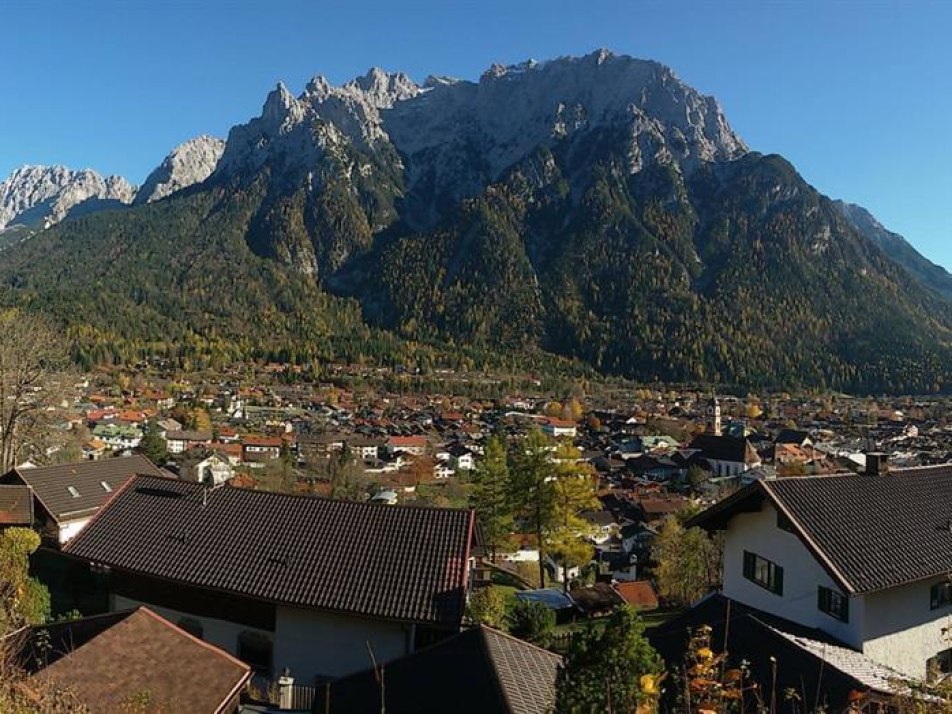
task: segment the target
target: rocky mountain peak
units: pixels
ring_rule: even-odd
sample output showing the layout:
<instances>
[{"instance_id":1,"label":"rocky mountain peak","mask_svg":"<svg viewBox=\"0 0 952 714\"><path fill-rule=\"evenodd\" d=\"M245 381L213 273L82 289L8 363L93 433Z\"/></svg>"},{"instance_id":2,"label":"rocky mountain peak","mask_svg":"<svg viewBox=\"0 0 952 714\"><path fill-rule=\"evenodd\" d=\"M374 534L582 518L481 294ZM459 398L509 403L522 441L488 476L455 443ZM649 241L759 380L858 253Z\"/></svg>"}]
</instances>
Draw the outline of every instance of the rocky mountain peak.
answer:
<instances>
[{"instance_id":1,"label":"rocky mountain peak","mask_svg":"<svg viewBox=\"0 0 952 714\"><path fill-rule=\"evenodd\" d=\"M201 182L208 178L215 169L225 149L225 142L219 138L203 135L182 143L168 154L162 162L148 177L136 195L135 204L153 202L166 197L179 190Z\"/></svg>"},{"instance_id":2,"label":"rocky mountain peak","mask_svg":"<svg viewBox=\"0 0 952 714\"><path fill-rule=\"evenodd\" d=\"M6 181L0 182L0 229L16 224L46 226L59 222L70 212L89 209L111 202L122 204L132 203L136 188L123 178L118 176L104 177L91 169L73 170L63 166L27 166L17 168Z\"/></svg>"},{"instance_id":3,"label":"rocky mountain peak","mask_svg":"<svg viewBox=\"0 0 952 714\"><path fill-rule=\"evenodd\" d=\"M377 153L385 146L387 155L409 157L410 182L423 175L438 193L445 189L455 196L470 195L541 145L552 145L576 134L608 129L625 135L628 169L635 173L651 162L671 163L680 170L691 170L702 162L734 159L748 151L746 146L730 127L719 104L684 84L671 70L659 64L601 50L582 57L566 57L544 62L532 60L513 65L494 65L475 82L431 76L422 88L404 73L389 73L377 67L338 87L322 76L315 76L297 98L282 83L268 95L261 116L232 130L219 170L224 173L241 166L258 167L271 160L286 168L294 165L305 176L329 146L343 141L362 151Z\"/></svg>"},{"instance_id":4,"label":"rocky mountain peak","mask_svg":"<svg viewBox=\"0 0 952 714\"><path fill-rule=\"evenodd\" d=\"M392 107L396 102L408 99L420 93L420 88L406 73L389 73L378 67L373 67L365 75L354 80L344 87L352 87L358 90L378 109Z\"/></svg>"}]
</instances>

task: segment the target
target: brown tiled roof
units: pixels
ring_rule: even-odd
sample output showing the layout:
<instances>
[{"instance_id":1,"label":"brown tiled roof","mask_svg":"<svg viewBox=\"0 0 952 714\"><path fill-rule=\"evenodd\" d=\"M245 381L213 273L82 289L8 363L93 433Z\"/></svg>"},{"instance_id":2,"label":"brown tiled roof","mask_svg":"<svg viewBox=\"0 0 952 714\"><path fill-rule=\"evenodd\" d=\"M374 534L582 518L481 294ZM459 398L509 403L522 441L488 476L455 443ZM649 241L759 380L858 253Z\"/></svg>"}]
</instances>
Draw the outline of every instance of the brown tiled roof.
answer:
<instances>
[{"instance_id":1,"label":"brown tiled roof","mask_svg":"<svg viewBox=\"0 0 952 714\"><path fill-rule=\"evenodd\" d=\"M198 714L216 714L235 698L251 675L249 666L224 652L190 635L146 608L143 607L36 674L34 680L68 690L94 712L120 712L141 696L148 696L150 702L163 711L194 712Z\"/></svg>"},{"instance_id":2,"label":"brown tiled roof","mask_svg":"<svg viewBox=\"0 0 952 714\"><path fill-rule=\"evenodd\" d=\"M619 593L608 583L596 583L591 586L578 588L568 592L571 598L581 610L587 613L596 613L608 611L620 605L624 606L625 602Z\"/></svg>"},{"instance_id":3,"label":"brown tiled roof","mask_svg":"<svg viewBox=\"0 0 952 714\"><path fill-rule=\"evenodd\" d=\"M177 431L166 431L166 441L183 441L206 442L212 441L213 435L211 432L201 431L175 430Z\"/></svg>"},{"instance_id":4,"label":"brown tiled roof","mask_svg":"<svg viewBox=\"0 0 952 714\"><path fill-rule=\"evenodd\" d=\"M736 512L757 510L766 498L790 519L793 529L825 569L847 592L862 593L947 574L952 566L952 464L942 466L896 469L883 476L839 475L820 477L793 477L754 483L695 517L690 523L710 529L721 529Z\"/></svg>"},{"instance_id":5,"label":"brown tiled roof","mask_svg":"<svg viewBox=\"0 0 952 714\"><path fill-rule=\"evenodd\" d=\"M256 436L249 435L242 438L242 444L245 446L260 446L278 448L282 446L282 441L281 437Z\"/></svg>"},{"instance_id":6,"label":"brown tiled roof","mask_svg":"<svg viewBox=\"0 0 952 714\"><path fill-rule=\"evenodd\" d=\"M140 476L129 483L65 549L70 554L116 568L279 603L384 618L457 627L461 621L474 514L465 510L376 505L230 488L206 491L201 485Z\"/></svg>"},{"instance_id":7,"label":"brown tiled roof","mask_svg":"<svg viewBox=\"0 0 952 714\"><path fill-rule=\"evenodd\" d=\"M562 657L487 627L476 627L427 648L386 664L384 671L387 714L444 714L451 711L455 714L550 714L555 700L555 681ZM329 714L348 714L380 711L379 689L372 669L333 682L317 694L315 711L324 712L324 704L329 702Z\"/></svg>"},{"instance_id":8,"label":"brown tiled roof","mask_svg":"<svg viewBox=\"0 0 952 714\"><path fill-rule=\"evenodd\" d=\"M143 455L119 458L77 462L47 467L15 469L4 476L3 480L8 483L24 483L32 487L37 498L54 519L62 521L90 514L102 506L131 477L137 474L160 476L160 470Z\"/></svg>"},{"instance_id":9,"label":"brown tiled roof","mask_svg":"<svg viewBox=\"0 0 952 714\"><path fill-rule=\"evenodd\" d=\"M423 447L427 445L427 440L425 436L419 435L413 435L411 436L393 436L388 439L388 443L392 446L411 447Z\"/></svg>"},{"instance_id":10,"label":"brown tiled roof","mask_svg":"<svg viewBox=\"0 0 952 714\"><path fill-rule=\"evenodd\" d=\"M626 581L615 583L613 587L625 601L627 603L640 609L647 610L656 609L659 605L657 595L650 581L644 580L640 581Z\"/></svg>"},{"instance_id":11,"label":"brown tiled roof","mask_svg":"<svg viewBox=\"0 0 952 714\"><path fill-rule=\"evenodd\" d=\"M0 526L31 526L33 522L33 494L29 486L21 485L0 485Z\"/></svg>"}]
</instances>

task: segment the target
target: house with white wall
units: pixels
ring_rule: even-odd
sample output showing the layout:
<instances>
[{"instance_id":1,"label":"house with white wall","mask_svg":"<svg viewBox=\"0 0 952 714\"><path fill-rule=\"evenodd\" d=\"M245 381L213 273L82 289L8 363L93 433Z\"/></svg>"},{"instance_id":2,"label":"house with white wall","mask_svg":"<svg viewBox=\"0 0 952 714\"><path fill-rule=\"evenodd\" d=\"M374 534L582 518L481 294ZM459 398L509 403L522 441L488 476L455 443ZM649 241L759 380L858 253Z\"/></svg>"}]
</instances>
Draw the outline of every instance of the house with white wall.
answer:
<instances>
[{"instance_id":1,"label":"house with white wall","mask_svg":"<svg viewBox=\"0 0 952 714\"><path fill-rule=\"evenodd\" d=\"M575 438L577 435L577 427L576 423L571 421L553 418L546 418L541 421L541 429L544 434L553 438Z\"/></svg>"},{"instance_id":2,"label":"house with white wall","mask_svg":"<svg viewBox=\"0 0 952 714\"><path fill-rule=\"evenodd\" d=\"M253 666L258 674L268 678L288 668L299 684L324 681L367 668L369 643L378 662L388 662L460 630L469 580L471 542L475 533L474 512L460 509L435 509L352 502L224 487L210 490L197 483L138 476L130 481L63 551L86 562L104 577L112 611L143 605Z\"/></svg>"},{"instance_id":3,"label":"house with white wall","mask_svg":"<svg viewBox=\"0 0 952 714\"><path fill-rule=\"evenodd\" d=\"M692 519L692 524L724 534L723 596L749 607L825 634L874 663L884 665L915 679L952 673L952 646L944 632L952 613L952 465L888 470L883 459L870 457L868 474L801 477L756 481Z\"/></svg>"},{"instance_id":4,"label":"house with white wall","mask_svg":"<svg viewBox=\"0 0 952 714\"><path fill-rule=\"evenodd\" d=\"M18 467L0 477L0 483L28 486L32 490L33 498L34 527L49 541L62 544L74 537L109 499L117 491L130 479L138 474L162 477L161 471L143 455L70 463L51 466L26 468Z\"/></svg>"},{"instance_id":5,"label":"house with white wall","mask_svg":"<svg viewBox=\"0 0 952 714\"><path fill-rule=\"evenodd\" d=\"M760 457L748 439L706 433L697 435L692 441L689 448L698 452L697 456L707 461L714 476L732 476L741 474L761 466L762 462Z\"/></svg>"},{"instance_id":6,"label":"house with white wall","mask_svg":"<svg viewBox=\"0 0 952 714\"><path fill-rule=\"evenodd\" d=\"M199 431L167 431L165 437L167 444L167 451L172 455L184 453L192 448L212 445L213 435L211 432Z\"/></svg>"}]
</instances>

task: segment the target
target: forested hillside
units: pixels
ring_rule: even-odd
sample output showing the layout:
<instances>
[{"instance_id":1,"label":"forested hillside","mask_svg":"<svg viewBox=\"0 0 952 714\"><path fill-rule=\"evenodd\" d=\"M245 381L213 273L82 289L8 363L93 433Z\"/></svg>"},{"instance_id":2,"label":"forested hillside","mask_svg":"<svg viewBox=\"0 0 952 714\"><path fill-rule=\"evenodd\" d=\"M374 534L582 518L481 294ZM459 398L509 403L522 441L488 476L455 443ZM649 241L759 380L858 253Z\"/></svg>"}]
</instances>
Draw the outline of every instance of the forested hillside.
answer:
<instances>
[{"instance_id":1,"label":"forested hillside","mask_svg":"<svg viewBox=\"0 0 952 714\"><path fill-rule=\"evenodd\" d=\"M83 365L163 354L220 365L241 358L362 360L425 366L441 361L548 364L545 353L577 360L605 373L644 379L775 387L823 387L855 391L923 392L952 389L952 303L940 292L926 287L780 157L748 152L712 99L697 94L659 64L601 54L491 71L477 83L436 80L423 86L377 71L337 89L317 77L298 98L281 87L270 94L260 117L232 130L217 169L206 181L152 204L75 218L5 250L0 258L0 298L50 313L69 327L76 357Z\"/></svg>"}]
</instances>

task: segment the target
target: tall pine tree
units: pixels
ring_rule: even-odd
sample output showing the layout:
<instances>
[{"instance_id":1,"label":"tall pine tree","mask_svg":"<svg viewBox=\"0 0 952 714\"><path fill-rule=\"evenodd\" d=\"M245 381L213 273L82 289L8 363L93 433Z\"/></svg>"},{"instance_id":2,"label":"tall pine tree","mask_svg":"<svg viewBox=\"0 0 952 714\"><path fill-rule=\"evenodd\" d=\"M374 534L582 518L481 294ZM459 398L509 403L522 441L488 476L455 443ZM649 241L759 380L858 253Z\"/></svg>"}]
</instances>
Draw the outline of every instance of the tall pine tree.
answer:
<instances>
[{"instance_id":1,"label":"tall pine tree","mask_svg":"<svg viewBox=\"0 0 952 714\"><path fill-rule=\"evenodd\" d=\"M514 530L511 478L507 460L506 445L502 436L494 435L488 440L483 458L479 462L472 479L471 505L475 510L485 538L490 547L491 559L495 563L498 546L506 542Z\"/></svg>"},{"instance_id":2,"label":"tall pine tree","mask_svg":"<svg viewBox=\"0 0 952 714\"><path fill-rule=\"evenodd\" d=\"M554 491L552 487L552 480L554 476L554 466L551 460L550 441L539 429L533 429L519 444L516 452L513 456L513 501L517 513L536 538L539 555L539 587L545 587L545 564L547 538L556 518Z\"/></svg>"}]
</instances>

